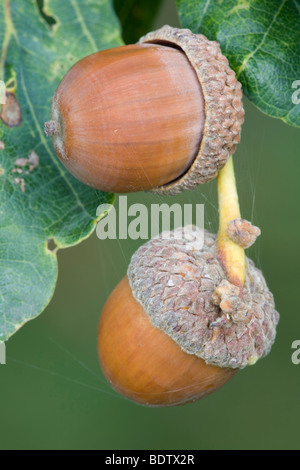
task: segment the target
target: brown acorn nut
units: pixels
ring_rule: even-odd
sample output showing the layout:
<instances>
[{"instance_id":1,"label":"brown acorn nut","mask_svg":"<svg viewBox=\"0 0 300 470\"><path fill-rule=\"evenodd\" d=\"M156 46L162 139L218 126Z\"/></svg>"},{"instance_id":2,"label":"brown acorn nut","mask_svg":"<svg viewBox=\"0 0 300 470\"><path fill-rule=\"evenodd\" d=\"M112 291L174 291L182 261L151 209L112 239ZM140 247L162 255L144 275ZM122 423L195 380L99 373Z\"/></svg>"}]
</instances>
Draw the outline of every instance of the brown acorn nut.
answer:
<instances>
[{"instance_id":1,"label":"brown acorn nut","mask_svg":"<svg viewBox=\"0 0 300 470\"><path fill-rule=\"evenodd\" d=\"M244 116L241 87L217 43L209 41L202 35L194 35L188 30L182 30L166 26L141 39L139 44L114 48L96 53L81 60L72 67L61 82L53 98L51 120L45 124L45 133L52 136L56 154L73 175L88 185L104 191L121 193L143 190L152 190L166 194L174 194L185 189L191 189L214 178L233 152L240 139L240 131Z\"/></svg>"},{"instance_id":2,"label":"brown acorn nut","mask_svg":"<svg viewBox=\"0 0 300 470\"><path fill-rule=\"evenodd\" d=\"M133 255L127 275L115 289L108 300L101 315L98 336L98 348L100 361L104 374L115 389L135 402L150 406L169 406L182 404L197 400L220 388L241 368L254 363L269 352L274 341L279 316L275 309L273 298L260 271L248 260L246 280L241 294L239 288L228 281L223 267L216 257L216 236L206 232L204 246L199 245L200 231L194 227L185 228L182 238L182 229L175 229L173 238L158 237L145 244Z\"/></svg>"}]
</instances>

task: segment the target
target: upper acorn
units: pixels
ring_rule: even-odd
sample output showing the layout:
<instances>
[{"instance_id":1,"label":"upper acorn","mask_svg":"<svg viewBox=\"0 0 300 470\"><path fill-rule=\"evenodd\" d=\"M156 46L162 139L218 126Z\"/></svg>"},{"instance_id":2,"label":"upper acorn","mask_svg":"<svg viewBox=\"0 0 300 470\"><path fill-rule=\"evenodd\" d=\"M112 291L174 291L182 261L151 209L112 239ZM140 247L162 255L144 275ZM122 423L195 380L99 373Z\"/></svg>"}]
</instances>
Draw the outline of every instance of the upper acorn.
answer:
<instances>
[{"instance_id":1,"label":"upper acorn","mask_svg":"<svg viewBox=\"0 0 300 470\"><path fill-rule=\"evenodd\" d=\"M95 53L79 61L68 71L55 92L51 112L51 121L45 124L45 133L52 136L56 154L73 175L86 184L104 191L121 193L148 190L166 194L174 194L185 189L191 189L214 178L226 163L240 139L240 132L244 117L241 86L220 50L218 43L207 40L203 35L195 35L189 31L165 26L159 30L149 34L140 40L138 45L123 46Z\"/></svg>"}]
</instances>

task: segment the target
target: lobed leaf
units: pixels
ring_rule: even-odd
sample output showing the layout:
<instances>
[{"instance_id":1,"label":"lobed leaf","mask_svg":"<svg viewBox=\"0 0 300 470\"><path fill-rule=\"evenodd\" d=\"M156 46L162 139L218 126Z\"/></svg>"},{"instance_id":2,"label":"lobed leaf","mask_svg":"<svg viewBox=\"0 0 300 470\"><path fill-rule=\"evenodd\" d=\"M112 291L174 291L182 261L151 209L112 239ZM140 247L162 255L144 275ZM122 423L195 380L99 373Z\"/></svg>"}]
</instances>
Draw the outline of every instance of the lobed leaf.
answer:
<instances>
[{"instance_id":1,"label":"lobed leaf","mask_svg":"<svg viewBox=\"0 0 300 470\"><path fill-rule=\"evenodd\" d=\"M297 89L297 83L300 79L300 0L181 0L177 0L177 5L182 26L190 29L195 33L202 33L211 40L217 40L220 44L222 50L243 86L244 92L253 103L263 112L273 117L281 119L288 124L295 126L300 126L300 93Z\"/></svg>"},{"instance_id":2,"label":"lobed leaf","mask_svg":"<svg viewBox=\"0 0 300 470\"><path fill-rule=\"evenodd\" d=\"M67 172L54 154L51 140L46 140L43 131L44 122L49 120L52 97L62 77L73 64L83 57L99 50L121 45L119 24L114 14L110 0L49 0L44 2L32 0L0 0L0 80L4 81L12 98L11 105L4 118L3 105L0 123L0 341L6 340L26 322L35 317L45 308L54 292L57 275L56 251L49 244L50 239L59 249L77 244L91 234L100 216L96 217L96 210L99 204L113 201L113 195L94 190L80 183Z\"/></svg>"}]
</instances>

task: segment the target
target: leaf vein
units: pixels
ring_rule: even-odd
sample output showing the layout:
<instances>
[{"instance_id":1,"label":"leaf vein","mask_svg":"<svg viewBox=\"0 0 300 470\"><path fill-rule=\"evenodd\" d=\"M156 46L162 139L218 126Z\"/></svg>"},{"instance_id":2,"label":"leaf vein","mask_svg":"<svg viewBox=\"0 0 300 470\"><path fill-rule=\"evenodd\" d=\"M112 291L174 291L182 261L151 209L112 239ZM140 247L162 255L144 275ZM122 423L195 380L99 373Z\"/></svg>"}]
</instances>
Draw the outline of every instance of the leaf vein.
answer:
<instances>
[{"instance_id":1,"label":"leaf vein","mask_svg":"<svg viewBox=\"0 0 300 470\"><path fill-rule=\"evenodd\" d=\"M83 32L86 37L91 45L93 52L97 52L98 48L94 39L90 33L85 22L77 3L77 0L71 0L71 4L73 7L76 14L78 20L81 26Z\"/></svg>"},{"instance_id":2,"label":"leaf vein","mask_svg":"<svg viewBox=\"0 0 300 470\"><path fill-rule=\"evenodd\" d=\"M283 0L281 4L273 18L269 26L265 32L261 41L258 45L251 53L246 56L243 62L239 68L238 69L236 73L237 79L245 69L250 59L254 57L254 56L257 52L263 45L269 33L281 11L284 5L286 4L287 0Z\"/></svg>"}]
</instances>

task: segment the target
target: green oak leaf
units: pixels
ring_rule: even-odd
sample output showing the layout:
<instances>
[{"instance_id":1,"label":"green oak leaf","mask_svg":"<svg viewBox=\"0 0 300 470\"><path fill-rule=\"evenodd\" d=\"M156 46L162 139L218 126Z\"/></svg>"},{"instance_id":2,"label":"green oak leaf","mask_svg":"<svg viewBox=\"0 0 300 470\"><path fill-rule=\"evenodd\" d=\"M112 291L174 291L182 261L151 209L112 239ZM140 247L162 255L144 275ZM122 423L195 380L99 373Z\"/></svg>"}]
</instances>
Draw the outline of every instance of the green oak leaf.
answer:
<instances>
[{"instance_id":1,"label":"green oak leaf","mask_svg":"<svg viewBox=\"0 0 300 470\"><path fill-rule=\"evenodd\" d=\"M23 121L12 128L0 121L0 341L6 340L26 322L39 314L49 302L54 292L57 275L56 251L49 246L49 240L53 240L59 249L77 244L92 233L100 216L96 217L96 209L101 203L112 203L114 195L99 192L80 183L67 172L54 154L51 139L47 140L43 133L44 122L49 120L52 97L62 77L73 64L83 57L99 50L121 45L119 25L109 0L49 0L44 2L33 0L0 0L0 78L15 95L20 106ZM18 111L18 106L14 103L13 113Z\"/></svg>"},{"instance_id":2,"label":"green oak leaf","mask_svg":"<svg viewBox=\"0 0 300 470\"><path fill-rule=\"evenodd\" d=\"M211 40L217 40L220 44L222 50L243 86L244 91L248 98L263 112L273 117L278 118L293 126L300 126L300 104L298 88L300 83L300 0L177 0L177 6L182 26L190 29L196 33L202 33Z\"/></svg>"},{"instance_id":3,"label":"green oak leaf","mask_svg":"<svg viewBox=\"0 0 300 470\"><path fill-rule=\"evenodd\" d=\"M114 8L122 24L123 38L126 44L133 44L137 42L139 38L148 33L151 28L163 0L114 0Z\"/></svg>"}]
</instances>

